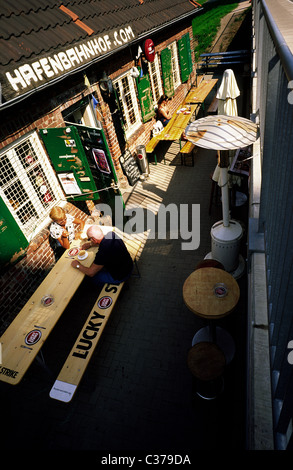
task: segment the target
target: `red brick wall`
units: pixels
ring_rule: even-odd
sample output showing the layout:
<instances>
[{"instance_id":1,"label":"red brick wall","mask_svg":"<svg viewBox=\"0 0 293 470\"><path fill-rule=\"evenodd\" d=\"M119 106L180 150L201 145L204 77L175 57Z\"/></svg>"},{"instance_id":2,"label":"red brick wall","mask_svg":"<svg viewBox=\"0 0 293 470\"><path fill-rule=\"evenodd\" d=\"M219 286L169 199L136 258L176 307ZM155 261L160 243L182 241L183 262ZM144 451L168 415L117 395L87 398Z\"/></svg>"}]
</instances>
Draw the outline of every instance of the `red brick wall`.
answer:
<instances>
[{"instance_id":1,"label":"red brick wall","mask_svg":"<svg viewBox=\"0 0 293 470\"><path fill-rule=\"evenodd\" d=\"M82 74L77 74L39 93L0 113L1 124L0 129L0 150L31 130L49 127L60 127L64 126L62 111L89 94L95 91L99 100L103 126L118 178L125 183L125 177L120 166L119 159L121 152L107 103L103 101L98 84L98 78L102 71L97 67L88 73L92 86L89 90L84 86ZM48 230L45 229L32 241L27 251L27 255L0 278L0 335L16 315L54 264L54 257L48 242ZM103 63L103 69L107 70L112 79L135 65L130 50L126 50L114 62L113 60ZM189 32L191 40L191 48L193 52L193 38L191 25L183 30L178 25L177 30L172 28L172 36L168 33L159 35L153 40L158 53L172 42L179 39L184 34ZM146 145L150 138L155 120L154 118L141 127L127 142L129 150L135 155L137 145ZM172 112L181 104L195 78L195 70L187 82L182 84L177 90L170 104ZM72 205L67 204L69 212L85 220L89 216Z\"/></svg>"},{"instance_id":2,"label":"red brick wall","mask_svg":"<svg viewBox=\"0 0 293 470\"><path fill-rule=\"evenodd\" d=\"M49 243L49 227L42 230L30 243L25 257L15 265L13 266L0 277L0 303L1 307L0 314L0 336L2 334L48 273L55 263L55 258ZM83 220L87 219L90 216L68 202L64 210L74 216Z\"/></svg>"},{"instance_id":3,"label":"red brick wall","mask_svg":"<svg viewBox=\"0 0 293 470\"><path fill-rule=\"evenodd\" d=\"M191 45L192 57L194 63L194 43L192 31L192 27L189 26L184 29L177 27L177 31L172 30L173 34L170 37L170 32L164 36L160 35L157 39L154 38L156 52L160 53L166 47L173 42L178 40L185 34L189 33ZM146 145L152 136L152 130L155 123L155 118L152 119L139 128L137 132L131 136L127 143L132 154L136 155L136 147L139 145ZM176 90L175 94L170 103L171 108L171 112L174 112L177 107L181 104L195 79L196 75L196 70L194 70L187 82L180 85ZM107 120L107 114L109 117L109 110L106 104L102 110L107 113L103 116L108 123L107 127L109 132L108 137L108 141L111 142L111 153L114 158L114 163L120 156L120 151L117 139L116 138L111 131L111 124L109 118ZM113 64L109 63L108 71L110 70L109 75L113 79L120 75L123 71L127 70L135 65L135 62L129 58L129 62L123 66L121 58L121 64L117 63ZM115 71L111 74L111 69L115 67ZM113 126L112 127L114 134L115 132Z\"/></svg>"},{"instance_id":4,"label":"red brick wall","mask_svg":"<svg viewBox=\"0 0 293 470\"><path fill-rule=\"evenodd\" d=\"M37 99L33 96L13 107L12 111L8 108L5 112L5 119L0 127L0 150L31 130L49 127L61 127L65 125L62 115L62 111L94 91L99 99L103 127L118 179L124 180L124 175L119 162L121 151L112 120L108 104L102 98L98 84L98 78L101 72L98 68L89 73L91 88L88 90L83 83L82 75L77 74L70 79L37 94ZM122 54L104 63L103 68L107 70L112 79L134 66L135 62L129 50L125 50ZM191 48L193 52L194 44L191 26L184 28L178 26L172 29L171 37L170 32L154 37L156 52L160 52L172 42L181 38L184 34L189 33L191 42ZM129 140L127 144L131 152L135 154L137 145L146 145L150 138L155 119L153 118L139 129ZM195 70L189 80L178 88L170 104L172 112L180 105L195 78Z\"/></svg>"}]
</instances>

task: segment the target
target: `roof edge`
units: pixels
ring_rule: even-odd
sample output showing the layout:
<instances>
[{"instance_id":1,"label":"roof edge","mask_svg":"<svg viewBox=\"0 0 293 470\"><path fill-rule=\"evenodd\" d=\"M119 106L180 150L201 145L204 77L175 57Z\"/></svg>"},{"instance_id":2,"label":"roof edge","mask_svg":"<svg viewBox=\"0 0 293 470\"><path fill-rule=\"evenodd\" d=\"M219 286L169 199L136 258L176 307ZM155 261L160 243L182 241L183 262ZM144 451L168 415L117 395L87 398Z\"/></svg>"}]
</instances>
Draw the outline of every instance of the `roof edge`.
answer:
<instances>
[{"instance_id":1,"label":"roof edge","mask_svg":"<svg viewBox=\"0 0 293 470\"><path fill-rule=\"evenodd\" d=\"M61 81L66 79L74 74L84 71L93 65L108 58L112 55L140 42L152 34L156 34L161 31L170 27L175 24L185 20L199 13L204 8L202 7L175 18L169 22L149 30L147 32L136 37L135 36L132 30L128 29L128 34L133 36L130 40L120 45L116 41L116 47L102 54L92 58L88 61L65 72L43 83L35 85L31 84L29 89L23 93L20 93L3 103L0 103L0 112L28 98L35 93L39 92L50 86L52 86ZM93 41L99 39L99 36L95 36L85 41L79 42L66 49L71 51L74 47L78 47L79 45L89 41ZM3 73L1 78L2 84L7 81ZM32 62L35 64L39 62L37 60L30 61L22 67L24 67ZM32 75L28 75L28 82L32 81ZM33 76L37 76L37 65L34 65L36 72ZM59 52L59 54L65 54L64 49ZM114 39L116 30L112 31ZM129 26L124 26L124 28L132 28ZM18 78L19 82L22 78L21 76ZM40 60L45 60L45 58L40 58ZM11 77L12 82L13 84L13 77ZM120 39L116 36L118 40ZM15 85L17 87L16 82Z\"/></svg>"}]
</instances>

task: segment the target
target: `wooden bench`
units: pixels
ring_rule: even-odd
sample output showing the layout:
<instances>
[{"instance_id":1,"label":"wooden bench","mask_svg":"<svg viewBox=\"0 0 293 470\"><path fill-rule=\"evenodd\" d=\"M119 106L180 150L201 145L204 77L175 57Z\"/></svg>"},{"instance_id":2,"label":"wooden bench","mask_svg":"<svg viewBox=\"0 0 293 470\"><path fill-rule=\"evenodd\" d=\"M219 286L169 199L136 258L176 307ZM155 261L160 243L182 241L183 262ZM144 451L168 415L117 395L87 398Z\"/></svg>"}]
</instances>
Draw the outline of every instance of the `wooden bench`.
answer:
<instances>
[{"instance_id":1,"label":"wooden bench","mask_svg":"<svg viewBox=\"0 0 293 470\"><path fill-rule=\"evenodd\" d=\"M0 340L2 351L2 362L0 365L0 380L9 384L15 385L19 383L32 363L41 353L41 348L53 329L84 278L84 274L70 267L72 260L66 251L51 270L5 331ZM83 262L86 267L90 266L94 260L97 249L93 247L88 250L88 258ZM73 240L71 247L79 245L79 241ZM46 296L53 296L50 303L49 301L44 302Z\"/></svg>"},{"instance_id":2,"label":"wooden bench","mask_svg":"<svg viewBox=\"0 0 293 470\"><path fill-rule=\"evenodd\" d=\"M156 135L150 140L146 146L146 153L153 153L156 147L160 141L160 139L158 135ZM157 158L155 152L154 155L155 164L157 164Z\"/></svg>"},{"instance_id":3,"label":"wooden bench","mask_svg":"<svg viewBox=\"0 0 293 470\"><path fill-rule=\"evenodd\" d=\"M212 101L207 111L208 114L215 114L217 112L218 108L218 98L215 96Z\"/></svg>"},{"instance_id":4,"label":"wooden bench","mask_svg":"<svg viewBox=\"0 0 293 470\"><path fill-rule=\"evenodd\" d=\"M110 284L105 284L98 297L83 327L80 332L76 341L63 366L50 392L50 397L63 402L67 402L71 401L87 367L113 309L123 287L124 281L118 285ZM139 240L129 238L124 241L130 254L137 267L136 260L142 243ZM139 270L137 275L140 277Z\"/></svg>"},{"instance_id":5,"label":"wooden bench","mask_svg":"<svg viewBox=\"0 0 293 470\"><path fill-rule=\"evenodd\" d=\"M188 140L180 150L181 160L181 165L185 164L186 160L185 159L186 155L191 154L192 158L192 166L194 166L194 153L193 151L196 146L191 142L189 141Z\"/></svg>"}]
</instances>

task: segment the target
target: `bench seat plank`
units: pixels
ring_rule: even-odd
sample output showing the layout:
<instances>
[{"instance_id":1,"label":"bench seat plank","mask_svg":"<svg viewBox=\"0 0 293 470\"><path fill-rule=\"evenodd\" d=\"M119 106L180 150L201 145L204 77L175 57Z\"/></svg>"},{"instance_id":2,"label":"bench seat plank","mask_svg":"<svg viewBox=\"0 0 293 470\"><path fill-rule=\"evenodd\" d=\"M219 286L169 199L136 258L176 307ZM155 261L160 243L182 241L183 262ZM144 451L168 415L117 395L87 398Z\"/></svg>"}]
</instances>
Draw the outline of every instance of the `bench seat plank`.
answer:
<instances>
[{"instance_id":1,"label":"bench seat plank","mask_svg":"<svg viewBox=\"0 0 293 470\"><path fill-rule=\"evenodd\" d=\"M188 154L193 150L195 146L196 145L189 141L184 144L184 145L180 150L180 152L184 154Z\"/></svg>"},{"instance_id":2,"label":"bench seat plank","mask_svg":"<svg viewBox=\"0 0 293 470\"><path fill-rule=\"evenodd\" d=\"M122 289L125 282L123 282L118 285L110 284L105 284L102 289L97 300L90 313L81 331L58 376L49 394L51 398L68 403L71 400L82 378L100 338ZM129 238L123 237L128 250L132 257L134 262L141 248L141 242L137 240Z\"/></svg>"},{"instance_id":3,"label":"bench seat plank","mask_svg":"<svg viewBox=\"0 0 293 470\"><path fill-rule=\"evenodd\" d=\"M154 136L148 143L146 146L146 152L148 153L152 153L156 147L160 140L158 136Z\"/></svg>"},{"instance_id":4,"label":"bench seat plank","mask_svg":"<svg viewBox=\"0 0 293 470\"><path fill-rule=\"evenodd\" d=\"M186 155L191 154L192 160L192 166L194 166L194 148L196 147L196 153L198 150L198 146L197 148L196 145L189 141L188 140L180 150L181 158L181 164L184 165L186 164L185 157Z\"/></svg>"},{"instance_id":5,"label":"bench seat plank","mask_svg":"<svg viewBox=\"0 0 293 470\"><path fill-rule=\"evenodd\" d=\"M107 284L104 286L81 331L50 392L50 397L57 400L65 402L71 401L85 371L110 316L124 284L120 283L119 285Z\"/></svg>"}]
</instances>

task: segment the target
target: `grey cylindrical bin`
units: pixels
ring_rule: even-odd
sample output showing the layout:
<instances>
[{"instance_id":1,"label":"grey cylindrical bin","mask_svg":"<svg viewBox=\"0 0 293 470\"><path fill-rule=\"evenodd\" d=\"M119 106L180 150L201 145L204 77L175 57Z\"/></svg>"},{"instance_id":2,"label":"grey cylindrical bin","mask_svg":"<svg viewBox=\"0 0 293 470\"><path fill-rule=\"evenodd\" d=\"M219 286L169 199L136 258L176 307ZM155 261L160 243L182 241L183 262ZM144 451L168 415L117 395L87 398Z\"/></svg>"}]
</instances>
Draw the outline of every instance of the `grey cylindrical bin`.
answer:
<instances>
[{"instance_id":1,"label":"grey cylindrical bin","mask_svg":"<svg viewBox=\"0 0 293 470\"><path fill-rule=\"evenodd\" d=\"M136 147L138 164L140 169L143 174L149 174L149 164L148 162L146 150L144 145L140 145Z\"/></svg>"}]
</instances>

